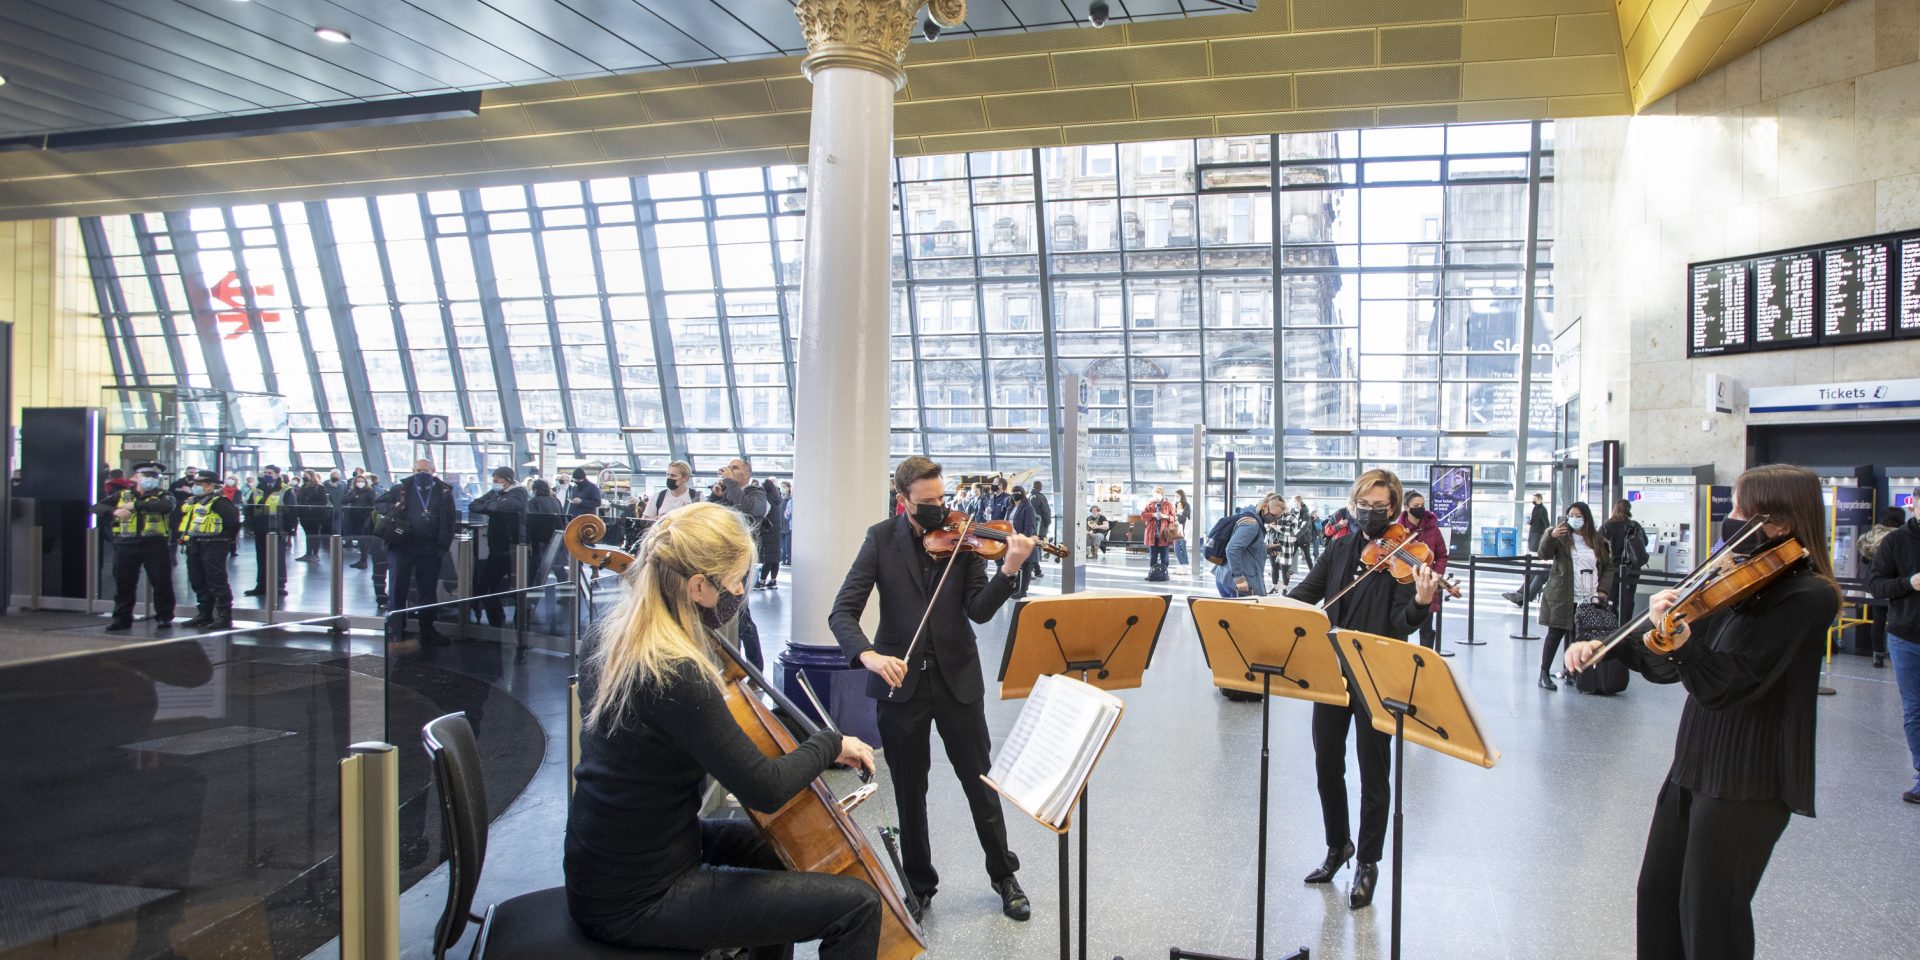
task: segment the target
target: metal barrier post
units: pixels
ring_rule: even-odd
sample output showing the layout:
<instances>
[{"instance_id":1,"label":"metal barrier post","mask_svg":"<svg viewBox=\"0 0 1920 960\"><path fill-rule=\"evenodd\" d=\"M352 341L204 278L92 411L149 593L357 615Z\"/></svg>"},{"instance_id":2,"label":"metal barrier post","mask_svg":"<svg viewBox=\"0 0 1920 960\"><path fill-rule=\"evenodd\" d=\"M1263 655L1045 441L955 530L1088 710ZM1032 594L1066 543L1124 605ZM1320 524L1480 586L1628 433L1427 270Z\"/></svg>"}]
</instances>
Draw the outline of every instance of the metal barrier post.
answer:
<instances>
[{"instance_id":1,"label":"metal barrier post","mask_svg":"<svg viewBox=\"0 0 1920 960\"><path fill-rule=\"evenodd\" d=\"M1467 561L1468 565L1469 581L1467 588L1468 602L1468 622L1466 639L1455 643L1470 646L1485 645L1485 642L1475 640L1475 619L1477 584L1477 556L1469 554Z\"/></svg>"},{"instance_id":2,"label":"metal barrier post","mask_svg":"<svg viewBox=\"0 0 1920 960\"><path fill-rule=\"evenodd\" d=\"M261 580L262 586L261 594L264 623L268 625L275 623L280 601L279 584L279 569L281 534L277 532L269 532L266 536L265 562Z\"/></svg>"},{"instance_id":3,"label":"metal barrier post","mask_svg":"<svg viewBox=\"0 0 1920 960\"><path fill-rule=\"evenodd\" d=\"M580 628L585 587L582 581L583 568L578 560L569 558L569 570L572 584L573 604L569 617L570 654L577 659L579 650Z\"/></svg>"},{"instance_id":4,"label":"metal barrier post","mask_svg":"<svg viewBox=\"0 0 1920 960\"><path fill-rule=\"evenodd\" d=\"M458 608L458 636L462 639L466 638L469 625L473 619L473 610L471 600L473 593L473 570L476 538L470 533L455 541L455 591L462 601Z\"/></svg>"},{"instance_id":5,"label":"metal barrier post","mask_svg":"<svg viewBox=\"0 0 1920 960\"><path fill-rule=\"evenodd\" d=\"M1529 628L1530 606L1529 594L1533 560L1533 555L1529 553L1523 557L1522 581L1519 592L1522 598L1522 622L1519 633L1509 635L1514 639L1525 640L1541 639L1536 635L1532 635Z\"/></svg>"},{"instance_id":6,"label":"metal barrier post","mask_svg":"<svg viewBox=\"0 0 1920 960\"><path fill-rule=\"evenodd\" d=\"M513 546L513 586L516 591L514 614L514 626L517 649L523 653L527 646L528 620L528 607L532 595L528 592L528 567L530 555L530 546L524 542Z\"/></svg>"},{"instance_id":7,"label":"metal barrier post","mask_svg":"<svg viewBox=\"0 0 1920 960\"><path fill-rule=\"evenodd\" d=\"M364 741L350 746L350 755L340 761L341 960L397 960L399 954L398 752L391 744Z\"/></svg>"},{"instance_id":8,"label":"metal barrier post","mask_svg":"<svg viewBox=\"0 0 1920 960\"><path fill-rule=\"evenodd\" d=\"M328 554L330 569L330 614L336 617L344 617L344 585L345 567L343 563L344 541L342 535L334 534L328 537ZM331 629L335 636L345 633L345 623L342 619Z\"/></svg>"},{"instance_id":9,"label":"metal barrier post","mask_svg":"<svg viewBox=\"0 0 1920 960\"><path fill-rule=\"evenodd\" d=\"M142 618L151 620L153 615L153 593L151 585L143 574L137 581L137 604L142 613Z\"/></svg>"},{"instance_id":10,"label":"metal barrier post","mask_svg":"<svg viewBox=\"0 0 1920 960\"><path fill-rule=\"evenodd\" d=\"M569 799L573 795L575 784L575 774L580 758L581 706L578 677L570 677L569 692L569 714L568 719L569 745L567 775Z\"/></svg>"}]
</instances>

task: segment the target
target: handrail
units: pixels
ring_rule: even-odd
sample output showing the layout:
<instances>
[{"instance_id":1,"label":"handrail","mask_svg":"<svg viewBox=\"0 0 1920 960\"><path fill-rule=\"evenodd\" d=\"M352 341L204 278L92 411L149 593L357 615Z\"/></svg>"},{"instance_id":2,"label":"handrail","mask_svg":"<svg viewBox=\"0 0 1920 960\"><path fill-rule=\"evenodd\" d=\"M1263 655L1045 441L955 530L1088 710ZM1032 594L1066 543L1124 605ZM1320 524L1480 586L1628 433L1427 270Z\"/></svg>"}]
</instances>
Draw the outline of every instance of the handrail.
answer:
<instances>
[{"instance_id":1,"label":"handrail","mask_svg":"<svg viewBox=\"0 0 1920 960\"><path fill-rule=\"evenodd\" d=\"M446 599L426 604L388 611L383 617L389 618L452 605L462 605L490 599L503 598L545 590L558 584L551 582L482 595ZM620 574L614 573L590 578L585 581L589 585L620 578Z\"/></svg>"}]
</instances>

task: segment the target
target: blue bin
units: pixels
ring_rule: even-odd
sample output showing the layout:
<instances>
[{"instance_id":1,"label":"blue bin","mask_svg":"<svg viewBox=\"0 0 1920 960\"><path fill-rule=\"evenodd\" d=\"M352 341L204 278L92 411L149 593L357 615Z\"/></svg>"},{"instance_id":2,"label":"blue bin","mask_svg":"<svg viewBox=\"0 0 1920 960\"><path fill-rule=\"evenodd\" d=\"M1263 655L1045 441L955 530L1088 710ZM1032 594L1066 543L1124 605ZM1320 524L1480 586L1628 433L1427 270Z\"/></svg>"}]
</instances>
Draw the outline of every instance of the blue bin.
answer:
<instances>
[{"instance_id":1,"label":"blue bin","mask_svg":"<svg viewBox=\"0 0 1920 960\"><path fill-rule=\"evenodd\" d=\"M1499 548L1498 527L1483 527L1480 536L1480 544L1478 552L1481 556L1492 557L1499 556Z\"/></svg>"},{"instance_id":2,"label":"blue bin","mask_svg":"<svg viewBox=\"0 0 1920 960\"><path fill-rule=\"evenodd\" d=\"M1518 556L1517 548L1518 544L1518 527L1499 527L1498 535L1499 556L1508 557Z\"/></svg>"}]
</instances>

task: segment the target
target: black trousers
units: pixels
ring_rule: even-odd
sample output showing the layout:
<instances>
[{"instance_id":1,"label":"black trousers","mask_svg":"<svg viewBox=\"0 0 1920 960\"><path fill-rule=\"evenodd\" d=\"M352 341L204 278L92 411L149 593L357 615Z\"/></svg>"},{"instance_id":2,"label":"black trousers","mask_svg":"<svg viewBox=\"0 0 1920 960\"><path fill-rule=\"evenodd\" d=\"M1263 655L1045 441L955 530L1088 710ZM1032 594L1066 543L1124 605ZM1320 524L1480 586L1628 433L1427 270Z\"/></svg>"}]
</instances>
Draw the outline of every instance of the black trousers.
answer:
<instances>
[{"instance_id":1,"label":"black trousers","mask_svg":"<svg viewBox=\"0 0 1920 960\"><path fill-rule=\"evenodd\" d=\"M874 888L852 877L786 871L755 825L745 820L701 820L702 864L676 878L661 897L626 918L589 918L580 925L593 938L624 946L673 948L698 951L749 946L753 960L778 960L792 956L792 943L818 939L820 960L871 960L876 954L882 924L881 901Z\"/></svg>"},{"instance_id":2,"label":"black trousers","mask_svg":"<svg viewBox=\"0 0 1920 960\"><path fill-rule=\"evenodd\" d=\"M266 586L264 577L266 572L268 549L268 535L258 533L254 538L254 548L256 560L256 577L255 590L264 593ZM277 589L281 592L285 592L288 572L287 565L291 534L283 531L279 541L279 551L277 571Z\"/></svg>"},{"instance_id":3,"label":"black trousers","mask_svg":"<svg viewBox=\"0 0 1920 960\"><path fill-rule=\"evenodd\" d=\"M991 769L989 732L982 703L960 704L930 659L911 696L903 702L877 700L877 719L898 810L904 871L913 890L922 897L931 895L938 887L939 875L932 862L926 801L930 763L930 732L935 725L970 807L989 877L996 881L1014 875L1019 865L1007 845L1007 833L999 796L979 779Z\"/></svg>"},{"instance_id":4,"label":"black trousers","mask_svg":"<svg viewBox=\"0 0 1920 960\"><path fill-rule=\"evenodd\" d=\"M1391 736L1377 732L1353 705L1342 707L1316 703L1313 708L1312 733L1317 780L1327 847L1334 850L1351 839L1345 778L1348 729L1357 728L1356 750L1361 781L1360 826L1356 855L1361 863L1378 863L1382 858L1391 805Z\"/></svg>"},{"instance_id":5,"label":"black trousers","mask_svg":"<svg viewBox=\"0 0 1920 960\"><path fill-rule=\"evenodd\" d=\"M511 545L489 548L489 555L481 560L475 573L473 589L474 595L482 596L503 591L509 589L513 554ZM480 603L490 625L497 627L503 626L505 622L504 604L501 598L496 597Z\"/></svg>"},{"instance_id":6,"label":"black trousers","mask_svg":"<svg viewBox=\"0 0 1920 960\"><path fill-rule=\"evenodd\" d=\"M172 546L162 536L135 540L116 541L113 572L116 589L111 619L116 622L131 622L139 581L144 571L152 593L154 618L169 621L174 615L175 601L172 577Z\"/></svg>"},{"instance_id":7,"label":"black trousers","mask_svg":"<svg viewBox=\"0 0 1920 960\"><path fill-rule=\"evenodd\" d=\"M199 611L203 615L229 611L233 602L227 567L227 561L231 552L231 541L227 539L189 540L185 549L186 564L190 586L194 593Z\"/></svg>"},{"instance_id":8,"label":"black trousers","mask_svg":"<svg viewBox=\"0 0 1920 960\"><path fill-rule=\"evenodd\" d=\"M389 593L391 609L435 603L443 552L437 547L422 550L400 549L390 550L388 562L392 578ZM427 632L433 629L437 611L429 609L417 612L422 631Z\"/></svg>"},{"instance_id":9,"label":"black trousers","mask_svg":"<svg viewBox=\"0 0 1920 960\"><path fill-rule=\"evenodd\" d=\"M1669 782L1664 784L1658 796L1637 886L1637 960L1750 960L1756 952L1751 903L1774 849L1790 818L1790 811L1777 800L1731 801L1705 797Z\"/></svg>"}]
</instances>

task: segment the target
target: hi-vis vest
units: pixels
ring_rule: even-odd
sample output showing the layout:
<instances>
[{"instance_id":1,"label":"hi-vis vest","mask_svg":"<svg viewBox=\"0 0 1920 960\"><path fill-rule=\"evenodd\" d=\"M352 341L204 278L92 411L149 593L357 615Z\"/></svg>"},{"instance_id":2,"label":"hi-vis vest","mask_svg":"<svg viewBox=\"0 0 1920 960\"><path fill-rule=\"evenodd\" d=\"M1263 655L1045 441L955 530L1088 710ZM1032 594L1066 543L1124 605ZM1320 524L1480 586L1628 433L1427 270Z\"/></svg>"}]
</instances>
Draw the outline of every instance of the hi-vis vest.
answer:
<instances>
[{"instance_id":1,"label":"hi-vis vest","mask_svg":"<svg viewBox=\"0 0 1920 960\"><path fill-rule=\"evenodd\" d=\"M189 539L215 539L224 538L224 524L220 516L212 509L214 501L220 494L213 494L190 500L188 508L183 512L178 533Z\"/></svg>"},{"instance_id":2,"label":"hi-vis vest","mask_svg":"<svg viewBox=\"0 0 1920 960\"><path fill-rule=\"evenodd\" d=\"M164 538L168 535L166 514L137 511L136 507L139 500L144 499L131 491L122 490L116 496L114 507L131 511L127 518L115 520L111 529L112 536L122 539L145 538Z\"/></svg>"},{"instance_id":3,"label":"hi-vis vest","mask_svg":"<svg viewBox=\"0 0 1920 960\"><path fill-rule=\"evenodd\" d=\"M269 494L262 497L258 488L250 495L249 504L264 507L266 514L270 516L277 515L282 499L286 492L285 487L279 487Z\"/></svg>"}]
</instances>

